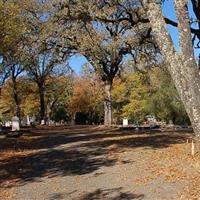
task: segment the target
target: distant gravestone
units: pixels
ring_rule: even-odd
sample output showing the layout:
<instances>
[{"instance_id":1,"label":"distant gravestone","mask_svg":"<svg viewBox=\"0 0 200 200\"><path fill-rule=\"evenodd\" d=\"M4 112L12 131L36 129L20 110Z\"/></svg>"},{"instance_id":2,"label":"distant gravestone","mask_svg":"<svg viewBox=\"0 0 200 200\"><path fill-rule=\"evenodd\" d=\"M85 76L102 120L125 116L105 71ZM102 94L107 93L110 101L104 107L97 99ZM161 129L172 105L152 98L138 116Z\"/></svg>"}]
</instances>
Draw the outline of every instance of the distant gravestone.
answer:
<instances>
[{"instance_id":1,"label":"distant gravestone","mask_svg":"<svg viewBox=\"0 0 200 200\"><path fill-rule=\"evenodd\" d=\"M154 115L149 115L147 116L146 117L147 121L150 127L151 128L155 127L157 123L157 121Z\"/></svg>"},{"instance_id":2,"label":"distant gravestone","mask_svg":"<svg viewBox=\"0 0 200 200\"><path fill-rule=\"evenodd\" d=\"M48 123L49 126L53 126L55 123L53 120L49 120Z\"/></svg>"},{"instance_id":3,"label":"distant gravestone","mask_svg":"<svg viewBox=\"0 0 200 200\"><path fill-rule=\"evenodd\" d=\"M35 115L34 117L33 115L30 119L30 121L31 125L35 125L36 119Z\"/></svg>"},{"instance_id":4,"label":"distant gravestone","mask_svg":"<svg viewBox=\"0 0 200 200\"><path fill-rule=\"evenodd\" d=\"M60 126L60 123L58 122L55 123L56 126Z\"/></svg>"},{"instance_id":5,"label":"distant gravestone","mask_svg":"<svg viewBox=\"0 0 200 200\"><path fill-rule=\"evenodd\" d=\"M5 123L5 127L10 127L12 123L11 121L6 121Z\"/></svg>"},{"instance_id":6,"label":"distant gravestone","mask_svg":"<svg viewBox=\"0 0 200 200\"><path fill-rule=\"evenodd\" d=\"M16 116L15 115L12 119L12 131L19 131L20 129L19 122L19 118Z\"/></svg>"},{"instance_id":7,"label":"distant gravestone","mask_svg":"<svg viewBox=\"0 0 200 200\"><path fill-rule=\"evenodd\" d=\"M41 120L41 125L45 125L45 120Z\"/></svg>"},{"instance_id":8,"label":"distant gravestone","mask_svg":"<svg viewBox=\"0 0 200 200\"><path fill-rule=\"evenodd\" d=\"M30 126L31 122L30 124L30 119L29 115L27 115L27 119L26 122L27 126Z\"/></svg>"},{"instance_id":9,"label":"distant gravestone","mask_svg":"<svg viewBox=\"0 0 200 200\"><path fill-rule=\"evenodd\" d=\"M170 120L168 126L168 128L174 128L175 127L172 121L173 120Z\"/></svg>"},{"instance_id":10,"label":"distant gravestone","mask_svg":"<svg viewBox=\"0 0 200 200\"><path fill-rule=\"evenodd\" d=\"M123 126L128 126L128 119L123 119Z\"/></svg>"}]
</instances>

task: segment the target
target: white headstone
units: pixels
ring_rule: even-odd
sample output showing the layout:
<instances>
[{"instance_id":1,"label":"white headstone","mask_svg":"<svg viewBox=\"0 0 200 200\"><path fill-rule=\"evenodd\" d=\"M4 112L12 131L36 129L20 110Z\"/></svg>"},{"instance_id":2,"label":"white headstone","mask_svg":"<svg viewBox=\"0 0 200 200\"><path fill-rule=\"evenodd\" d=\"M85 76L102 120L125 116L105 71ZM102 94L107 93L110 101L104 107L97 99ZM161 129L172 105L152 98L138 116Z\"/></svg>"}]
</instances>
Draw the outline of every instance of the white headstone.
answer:
<instances>
[{"instance_id":1,"label":"white headstone","mask_svg":"<svg viewBox=\"0 0 200 200\"><path fill-rule=\"evenodd\" d=\"M10 121L6 121L5 123L5 127L10 127L12 124L12 122Z\"/></svg>"},{"instance_id":2,"label":"white headstone","mask_svg":"<svg viewBox=\"0 0 200 200\"><path fill-rule=\"evenodd\" d=\"M27 125L30 126L30 118L28 114L27 117Z\"/></svg>"},{"instance_id":3,"label":"white headstone","mask_svg":"<svg viewBox=\"0 0 200 200\"><path fill-rule=\"evenodd\" d=\"M12 118L12 131L19 131L20 129L19 122L19 118L16 116Z\"/></svg>"},{"instance_id":4,"label":"white headstone","mask_svg":"<svg viewBox=\"0 0 200 200\"><path fill-rule=\"evenodd\" d=\"M128 126L128 119L123 119L123 126Z\"/></svg>"},{"instance_id":5,"label":"white headstone","mask_svg":"<svg viewBox=\"0 0 200 200\"><path fill-rule=\"evenodd\" d=\"M48 123L49 126L53 126L54 125L54 121L53 120L49 120Z\"/></svg>"},{"instance_id":6,"label":"white headstone","mask_svg":"<svg viewBox=\"0 0 200 200\"><path fill-rule=\"evenodd\" d=\"M41 125L45 125L45 121L43 120L41 120Z\"/></svg>"}]
</instances>

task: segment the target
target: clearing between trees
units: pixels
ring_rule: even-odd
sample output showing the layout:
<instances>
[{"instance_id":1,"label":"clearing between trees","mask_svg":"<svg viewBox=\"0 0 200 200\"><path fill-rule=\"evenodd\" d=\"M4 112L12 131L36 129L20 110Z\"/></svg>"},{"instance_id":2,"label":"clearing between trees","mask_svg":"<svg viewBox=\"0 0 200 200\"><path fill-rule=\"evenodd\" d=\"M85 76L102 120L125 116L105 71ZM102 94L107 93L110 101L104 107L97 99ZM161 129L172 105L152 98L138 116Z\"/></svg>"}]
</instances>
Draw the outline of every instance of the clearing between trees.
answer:
<instances>
[{"instance_id":1,"label":"clearing between trees","mask_svg":"<svg viewBox=\"0 0 200 200\"><path fill-rule=\"evenodd\" d=\"M48 200L64 199L75 200L87 200L106 199L110 200L133 199L141 200L178 199L197 199L200 195L200 171L199 154L191 155L191 142L193 138L193 133L188 131L181 131L169 130L163 131L157 130L153 131L137 132L133 130L126 130L118 128L107 128L95 126L65 126L61 127L39 127L32 129L24 130L24 134L19 138L0 138L0 199L22 200L26 199L33 200L43 199Z\"/></svg>"}]
</instances>

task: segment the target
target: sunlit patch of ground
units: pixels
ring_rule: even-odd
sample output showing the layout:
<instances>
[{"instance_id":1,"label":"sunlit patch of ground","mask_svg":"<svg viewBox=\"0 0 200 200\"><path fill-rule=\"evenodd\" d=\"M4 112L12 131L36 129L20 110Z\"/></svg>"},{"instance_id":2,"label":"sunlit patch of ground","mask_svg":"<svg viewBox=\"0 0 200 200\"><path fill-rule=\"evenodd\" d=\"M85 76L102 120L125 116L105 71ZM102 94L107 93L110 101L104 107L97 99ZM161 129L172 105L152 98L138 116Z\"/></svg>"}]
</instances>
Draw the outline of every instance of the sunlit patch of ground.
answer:
<instances>
[{"instance_id":1,"label":"sunlit patch of ground","mask_svg":"<svg viewBox=\"0 0 200 200\"><path fill-rule=\"evenodd\" d=\"M117 128L89 127L80 127L48 127L33 129L26 132L22 137L14 139L6 138L0 140L0 199L33 199L44 198L49 200L54 199L92 200L93 199L181 199L198 199L200 196L200 157L198 153L191 155L191 143L194 134L183 131L167 131L135 132L132 130L122 130Z\"/></svg>"}]
</instances>

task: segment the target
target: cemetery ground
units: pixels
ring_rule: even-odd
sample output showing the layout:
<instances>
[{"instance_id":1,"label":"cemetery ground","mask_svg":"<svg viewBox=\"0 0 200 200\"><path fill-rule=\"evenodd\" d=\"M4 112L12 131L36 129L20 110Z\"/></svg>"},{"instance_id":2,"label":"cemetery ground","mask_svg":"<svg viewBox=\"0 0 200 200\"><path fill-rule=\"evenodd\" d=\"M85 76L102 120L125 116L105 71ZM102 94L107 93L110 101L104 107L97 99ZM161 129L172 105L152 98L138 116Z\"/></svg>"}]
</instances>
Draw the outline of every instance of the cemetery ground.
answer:
<instances>
[{"instance_id":1,"label":"cemetery ground","mask_svg":"<svg viewBox=\"0 0 200 200\"><path fill-rule=\"evenodd\" d=\"M58 200L62 199L73 200L94 200L98 199L119 200L127 200L135 199L139 200L180 199L200 199L200 171L199 154L191 155L191 142L193 138L193 133L189 131L163 130L145 131L135 132L134 130L115 128L107 128L95 126L51 127L42 126L30 129L25 129L22 136L18 138L0 138L0 199L25 200Z\"/></svg>"}]
</instances>

